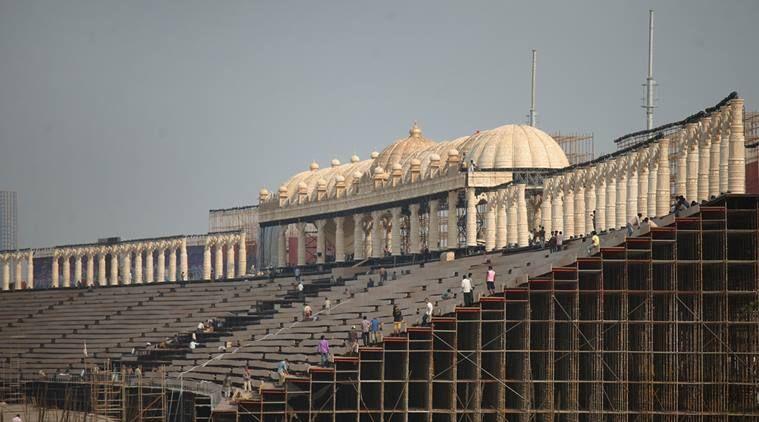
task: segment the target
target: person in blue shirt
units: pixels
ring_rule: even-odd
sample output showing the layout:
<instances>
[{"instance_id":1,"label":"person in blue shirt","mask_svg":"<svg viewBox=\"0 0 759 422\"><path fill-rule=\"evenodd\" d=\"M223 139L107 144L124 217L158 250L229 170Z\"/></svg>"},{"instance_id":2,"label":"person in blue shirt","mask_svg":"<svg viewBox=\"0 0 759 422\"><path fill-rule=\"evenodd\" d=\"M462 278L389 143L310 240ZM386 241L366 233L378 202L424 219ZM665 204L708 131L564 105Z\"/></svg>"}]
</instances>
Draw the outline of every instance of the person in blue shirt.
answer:
<instances>
[{"instance_id":1,"label":"person in blue shirt","mask_svg":"<svg viewBox=\"0 0 759 422\"><path fill-rule=\"evenodd\" d=\"M381 323L379 319L375 316L371 321L370 330L370 342L373 344L378 344L381 340Z\"/></svg>"}]
</instances>

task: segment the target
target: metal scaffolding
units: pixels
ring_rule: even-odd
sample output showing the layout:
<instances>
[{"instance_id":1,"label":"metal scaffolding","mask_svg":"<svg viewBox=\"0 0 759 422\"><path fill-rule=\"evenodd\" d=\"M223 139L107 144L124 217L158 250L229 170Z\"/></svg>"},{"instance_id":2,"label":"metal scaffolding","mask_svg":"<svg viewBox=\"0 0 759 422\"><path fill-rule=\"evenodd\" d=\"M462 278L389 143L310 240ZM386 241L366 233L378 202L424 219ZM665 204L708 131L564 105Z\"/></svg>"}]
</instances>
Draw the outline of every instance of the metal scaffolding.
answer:
<instances>
[{"instance_id":1,"label":"metal scaffolding","mask_svg":"<svg viewBox=\"0 0 759 422\"><path fill-rule=\"evenodd\" d=\"M759 286L759 197L735 195L702 207L699 216L678 218L672 227L654 228L642 237L628 238L624 246L603 248L595 257L583 258L493 297L485 297L472 307L458 307L451 316L433 318L432 327L409 328L406 336L386 338L382 347L361 347L358 357L336 358L334 368L312 368L306 377L289 380L283 388L264 390L259 400L242 402L237 415L226 415L241 421L287 420L345 422L454 422L621 420L756 420L759 416L758 386L759 344L758 296Z\"/></svg>"},{"instance_id":2,"label":"metal scaffolding","mask_svg":"<svg viewBox=\"0 0 759 422\"><path fill-rule=\"evenodd\" d=\"M550 136L559 144L567 157L570 165L573 165L593 160L594 158L594 139L593 134L562 134L558 132Z\"/></svg>"}]
</instances>

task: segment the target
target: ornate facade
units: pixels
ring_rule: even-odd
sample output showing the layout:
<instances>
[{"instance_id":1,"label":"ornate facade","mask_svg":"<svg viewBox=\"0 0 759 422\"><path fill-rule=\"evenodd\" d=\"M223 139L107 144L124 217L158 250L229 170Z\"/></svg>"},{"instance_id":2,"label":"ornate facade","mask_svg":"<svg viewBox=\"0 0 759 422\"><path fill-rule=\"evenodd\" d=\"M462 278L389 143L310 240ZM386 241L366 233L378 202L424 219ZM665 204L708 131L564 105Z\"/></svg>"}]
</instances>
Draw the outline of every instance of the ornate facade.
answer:
<instances>
[{"instance_id":1,"label":"ornate facade","mask_svg":"<svg viewBox=\"0 0 759 422\"><path fill-rule=\"evenodd\" d=\"M306 233L316 232L316 264L333 259L337 262L392 255L421 253L424 249L437 250L481 246L489 251L509 246L527 246L531 230L543 227L546 232L562 231L565 238L621 227L639 213L645 216L663 216L669 212L674 196L682 195L690 201L702 201L726 192L745 193L745 155L743 125L743 100L732 94L716 106L678 123L651 130L647 141L585 163L570 166L559 145L545 133L531 126L509 125L440 143L425 139L415 124L409 135L363 161L354 155L348 165L332 159L331 167L322 170L314 161L308 171L295 175L275 192L260 190L259 221L270 242L261 246L270 250L269 266L306 265ZM297 232L297 262L287 262L288 231ZM333 245L333 256L327 256L327 243Z\"/></svg>"}]
</instances>

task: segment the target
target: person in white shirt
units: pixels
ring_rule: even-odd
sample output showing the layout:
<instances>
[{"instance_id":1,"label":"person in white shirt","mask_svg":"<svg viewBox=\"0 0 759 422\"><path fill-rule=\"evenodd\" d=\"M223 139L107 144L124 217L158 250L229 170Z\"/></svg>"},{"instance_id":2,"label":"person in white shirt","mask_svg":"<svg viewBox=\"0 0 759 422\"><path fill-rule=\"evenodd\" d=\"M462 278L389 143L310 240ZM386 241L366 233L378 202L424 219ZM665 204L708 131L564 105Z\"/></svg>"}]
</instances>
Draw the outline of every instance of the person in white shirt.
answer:
<instances>
[{"instance_id":1,"label":"person in white shirt","mask_svg":"<svg viewBox=\"0 0 759 422\"><path fill-rule=\"evenodd\" d=\"M634 216L628 221L627 226L627 235L628 237L632 236L633 232L633 230L639 228L641 223L641 221L642 213L638 213L638 214Z\"/></svg>"},{"instance_id":2,"label":"person in white shirt","mask_svg":"<svg viewBox=\"0 0 759 422\"><path fill-rule=\"evenodd\" d=\"M496 274L492 266L489 266L488 270L486 274L486 281L488 292L492 295L496 294L495 293L495 280Z\"/></svg>"},{"instance_id":3,"label":"person in white shirt","mask_svg":"<svg viewBox=\"0 0 759 422\"><path fill-rule=\"evenodd\" d=\"M430 324L433 313L434 305L430 302L429 298L425 298L426 305L426 309L423 320L422 325L426 326Z\"/></svg>"},{"instance_id":4,"label":"person in white shirt","mask_svg":"<svg viewBox=\"0 0 759 422\"><path fill-rule=\"evenodd\" d=\"M464 306L467 307L471 306L473 302L473 295L472 291L471 280L464 275L461 282L461 287L464 298Z\"/></svg>"},{"instance_id":5,"label":"person in white shirt","mask_svg":"<svg viewBox=\"0 0 759 422\"><path fill-rule=\"evenodd\" d=\"M12 422L22 422L22 420L20 416L20 414L17 414L12 420Z\"/></svg>"}]
</instances>

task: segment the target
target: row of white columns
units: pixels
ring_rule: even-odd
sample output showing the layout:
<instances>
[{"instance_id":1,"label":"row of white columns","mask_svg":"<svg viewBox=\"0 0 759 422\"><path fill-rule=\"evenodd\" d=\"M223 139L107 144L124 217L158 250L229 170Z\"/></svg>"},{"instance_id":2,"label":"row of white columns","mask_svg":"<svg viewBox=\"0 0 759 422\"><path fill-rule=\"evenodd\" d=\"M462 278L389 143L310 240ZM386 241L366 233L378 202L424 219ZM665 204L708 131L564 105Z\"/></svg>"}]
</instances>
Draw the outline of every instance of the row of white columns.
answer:
<instances>
[{"instance_id":1,"label":"row of white columns","mask_svg":"<svg viewBox=\"0 0 759 422\"><path fill-rule=\"evenodd\" d=\"M127 285L170 281L177 281L177 257L179 266L179 279L186 280L188 276L188 262L186 238L148 242L140 242L100 247L64 248L55 250L52 260L52 288L62 287L67 288L80 282L86 286L96 284L101 286L122 284ZM106 260L110 258L110 275L106 275ZM97 279L95 273L95 261L97 261ZM166 266L166 258L168 254L168 272ZM73 280L72 278L71 264L73 260ZM85 272L83 276L83 260L85 265Z\"/></svg>"},{"instance_id":2,"label":"row of white columns","mask_svg":"<svg viewBox=\"0 0 759 422\"><path fill-rule=\"evenodd\" d=\"M483 202L488 203L484 226L480 234L485 238L486 249L490 250L511 245L527 245L529 237L525 185L520 184L495 192L477 195L472 188L466 189L465 246L478 246L477 205ZM377 210L367 214L361 213L352 215L353 231L353 260L361 260L368 257L382 257L386 250L392 255L401 255L401 222L404 217L401 206L383 210ZM440 219L441 199L430 199L424 217L421 212L421 203L408 204L408 254L420 254L424 246L422 240L422 221L426 221L427 245L430 251L440 250L442 232ZM334 226L334 250L336 262L343 262L346 256L345 243L345 222L348 217L340 216L329 219L316 220L312 223L316 228L316 264L325 263L327 230ZM448 216L447 225L447 248L459 247L457 206L459 191L449 191L447 199ZM306 234L309 222L300 222L295 225L297 236L297 266L306 265ZM287 230L284 226L279 232L277 247L277 262L279 266L287 266Z\"/></svg>"},{"instance_id":3,"label":"row of white columns","mask_svg":"<svg viewBox=\"0 0 759 422\"><path fill-rule=\"evenodd\" d=\"M205 280L220 279L228 279L244 276L247 272L247 261L246 238L245 232L229 234L209 234L206 239L203 256L203 271L202 278ZM235 247L237 247L237 268L235 265ZM226 273L225 270L225 256L226 258ZM212 262L212 250L214 257Z\"/></svg>"},{"instance_id":4,"label":"row of white columns","mask_svg":"<svg viewBox=\"0 0 759 422\"><path fill-rule=\"evenodd\" d=\"M745 144L743 128L743 99L735 99L711 114L687 125L677 132L627 153L592 166L573 170L545 180L543 200L541 207L541 222L546 232L562 231L565 238L587 234L591 232L623 227L639 213L649 217L668 215L675 196L684 196L687 201L703 201L727 192L745 194Z\"/></svg>"},{"instance_id":5,"label":"row of white columns","mask_svg":"<svg viewBox=\"0 0 759 422\"><path fill-rule=\"evenodd\" d=\"M11 270L13 268L15 289L21 289L23 284L28 289L33 288L34 278L33 251L24 251L20 252L10 252L0 254L0 276L2 290L10 290ZM26 270L26 277L24 277L24 270Z\"/></svg>"}]
</instances>

